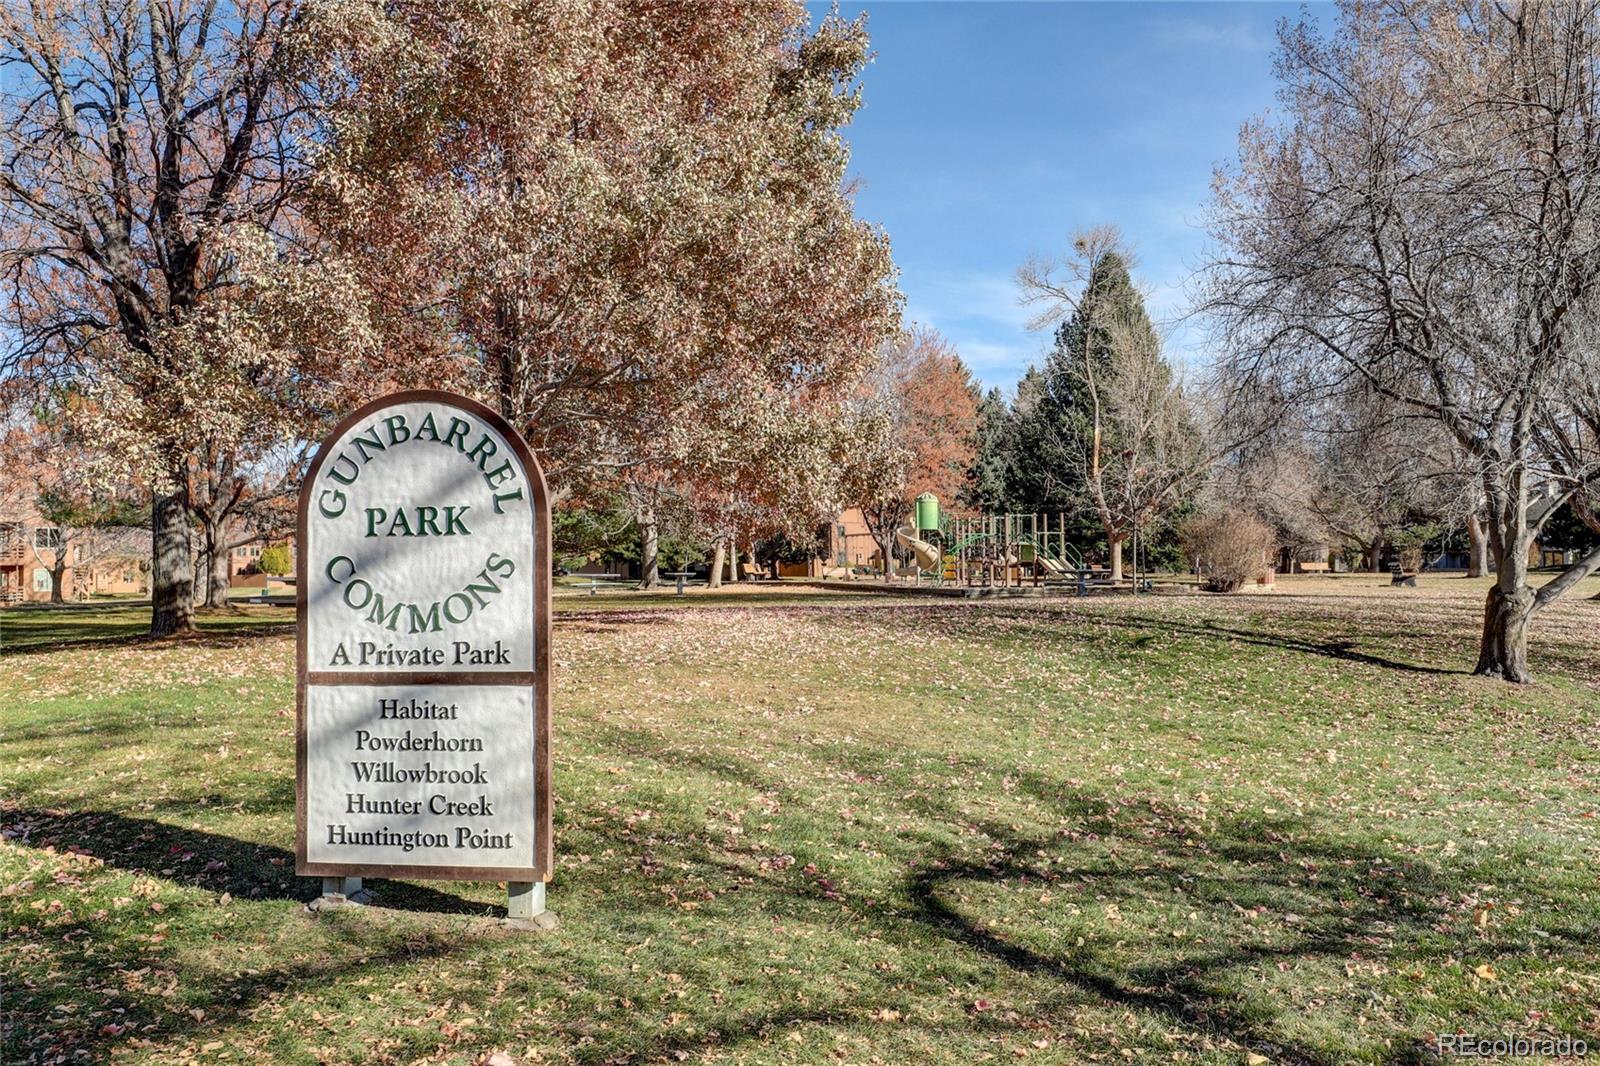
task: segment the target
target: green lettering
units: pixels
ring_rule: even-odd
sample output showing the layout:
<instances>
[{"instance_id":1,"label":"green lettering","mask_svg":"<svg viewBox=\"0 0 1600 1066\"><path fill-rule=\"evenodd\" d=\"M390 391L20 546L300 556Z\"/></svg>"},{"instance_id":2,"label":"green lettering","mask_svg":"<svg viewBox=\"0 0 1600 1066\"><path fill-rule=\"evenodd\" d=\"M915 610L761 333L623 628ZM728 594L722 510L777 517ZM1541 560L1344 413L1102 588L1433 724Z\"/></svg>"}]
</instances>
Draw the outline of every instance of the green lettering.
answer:
<instances>
[{"instance_id":1,"label":"green lettering","mask_svg":"<svg viewBox=\"0 0 1600 1066\"><path fill-rule=\"evenodd\" d=\"M478 576L482 583L469 582L464 591L473 596L479 607L487 607L487 601L484 596L485 592L498 594L501 590L500 586L489 576L488 568L484 568Z\"/></svg>"},{"instance_id":2,"label":"green lettering","mask_svg":"<svg viewBox=\"0 0 1600 1066\"><path fill-rule=\"evenodd\" d=\"M480 470L484 470L487 460L497 452L498 449L485 432L467 454L467 458L475 461Z\"/></svg>"},{"instance_id":3,"label":"green lettering","mask_svg":"<svg viewBox=\"0 0 1600 1066\"><path fill-rule=\"evenodd\" d=\"M485 481L491 489L496 488L501 484L515 477L515 471L512 463L508 458L499 466L485 473Z\"/></svg>"},{"instance_id":4,"label":"green lettering","mask_svg":"<svg viewBox=\"0 0 1600 1066\"><path fill-rule=\"evenodd\" d=\"M474 607L473 599L462 592L453 593L444 601L443 608L446 619L453 624L459 624L471 617ZM462 607L458 617L457 612L452 610L452 605L461 600Z\"/></svg>"},{"instance_id":5,"label":"green lettering","mask_svg":"<svg viewBox=\"0 0 1600 1066\"><path fill-rule=\"evenodd\" d=\"M471 428L469 424L460 418L453 417L448 431L442 443L447 446L454 442L458 451L464 451L466 437Z\"/></svg>"},{"instance_id":6,"label":"green lettering","mask_svg":"<svg viewBox=\"0 0 1600 1066\"><path fill-rule=\"evenodd\" d=\"M345 453L341 452L336 458L333 464L329 469L328 476L333 479L347 485L353 484L357 478L361 469L359 465ZM348 473L341 472L341 464L348 464Z\"/></svg>"},{"instance_id":7,"label":"green lettering","mask_svg":"<svg viewBox=\"0 0 1600 1066\"><path fill-rule=\"evenodd\" d=\"M375 593L370 584L366 580L357 578L348 582L345 586L342 598L346 605L352 609L357 611L365 609ZM365 593L358 604L352 597L358 588Z\"/></svg>"},{"instance_id":8,"label":"green lettering","mask_svg":"<svg viewBox=\"0 0 1600 1066\"><path fill-rule=\"evenodd\" d=\"M426 631L437 632L441 630L442 626L440 619L440 605L435 601L425 614L414 604L409 604L409 629L412 634Z\"/></svg>"},{"instance_id":9,"label":"green lettering","mask_svg":"<svg viewBox=\"0 0 1600 1066\"><path fill-rule=\"evenodd\" d=\"M377 424L367 427L365 432L352 438L352 442L360 453L363 463L369 461L373 452L385 450L385 446L379 438Z\"/></svg>"},{"instance_id":10,"label":"green lettering","mask_svg":"<svg viewBox=\"0 0 1600 1066\"><path fill-rule=\"evenodd\" d=\"M374 591L371 598L372 607L366 617L367 622L374 622L391 630L396 631L404 603L397 603L389 610L385 612L385 603L381 593Z\"/></svg>"}]
</instances>

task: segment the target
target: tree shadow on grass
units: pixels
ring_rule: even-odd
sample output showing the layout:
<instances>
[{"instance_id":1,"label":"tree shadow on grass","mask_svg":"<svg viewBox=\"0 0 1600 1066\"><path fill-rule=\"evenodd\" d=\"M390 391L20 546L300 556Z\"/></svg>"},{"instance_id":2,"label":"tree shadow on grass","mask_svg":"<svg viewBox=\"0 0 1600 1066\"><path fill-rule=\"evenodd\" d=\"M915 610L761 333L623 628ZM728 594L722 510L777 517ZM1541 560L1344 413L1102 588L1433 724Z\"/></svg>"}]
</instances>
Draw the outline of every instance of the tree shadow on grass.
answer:
<instances>
[{"instance_id":1,"label":"tree shadow on grass","mask_svg":"<svg viewBox=\"0 0 1600 1066\"><path fill-rule=\"evenodd\" d=\"M916 920L1022 974L1039 974L1065 981L1104 1004L1159 1016L1190 1031L1215 1036L1277 1062L1322 1066L1348 1061L1348 1053L1289 1040L1275 1023L1296 1011L1234 990L1230 982L1253 970L1297 971L1302 967L1343 967L1351 960L1379 961L1395 969L1420 965L1446 969L1462 958L1516 959L1524 946L1485 939L1452 902L1470 898L1481 886L1470 871L1453 872L1321 833L1305 819L1248 817L1201 824L1143 801L1113 805L1032 776L1030 791L1070 814L1054 836L1026 836L998 823L982 826L996 846L981 857L936 855L908 880ZM1145 951L1129 952L1109 936L1066 949L1059 938L1026 935L993 920L971 898L1029 883L1094 908L1121 904L1118 931L1146 938ZM1566 910L1535 882L1500 886L1539 915L1544 947L1579 963L1593 951L1593 934L1579 920L1553 921ZM1162 906L1226 929L1215 948L1164 940L1155 925ZM1393 1039L1380 1061L1399 1063L1437 1061L1421 1028L1374 1035Z\"/></svg>"},{"instance_id":2,"label":"tree shadow on grass","mask_svg":"<svg viewBox=\"0 0 1600 1066\"><path fill-rule=\"evenodd\" d=\"M553 629L559 633L571 631L584 634L600 634L618 632L642 626L677 625L685 621L681 614L630 608L600 609L583 609L575 608L555 611L551 615Z\"/></svg>"},{"instance_id":3,"label":"tree shadow on grass","mask_svg":"<svg viewBox=\"0 0 1600 1066\"><path fill-rule=\"evenodd\" d=\"M127 929L86 907L60 931L21 929L21 942L51 939L55 970L50 981L13 990L0 1057L42 1062L99 1061L134 1039L175 1054L186 1044L226 1038L231 1030L257 1022L257 1007L304 994L326 997L320 1008L331 1015L350 1010L351 988L377 975L379 989L397 970L424 974L436 964L480 952L500 935L490 926L477 935L464 935L461 927L315 918L317 948L289 944L255 967L232 969L190 949L169 954L143 931L200 922L212 904L190 897ZM115 814L9 806L0 811L0 824L12 845L91 856L118 870L251 900L305 901L317 892L315 881L292 877L292 856L280 849ZM648 1018L628 1012L608 1019L630 1023L596 1028L596 1016L572 1013L552 1026L578 1049L578 1060L592 1062L690 1056L766 1039L797 1026L844 1024L864 1010L852 1001L809 1006L776 1000L708 1011L686 1031L663 1032ZM393 906L484 917L503 916L503 908L478 906L417 885L376 881L383 905L372 918ZM626 1003L638 984L612 967L587 964L581 956L566 956L558 941L546 949L566 958L567 976L607 1003ZM395 1062L436 1051L443 1037L427 1029L406 1034L415 1045ZM170 991L129 995L128 976L173 982ZM63 900L58 890L45 889L42 899ZM93 1010L109 1001L116 1011ZM692 973L689 959L678 967Z\"/></svg>"},{"instance_id":4,"label":"tree shadow on grass","mask_svg":"<svg viewBox=\"0 0 1600 1066\"><path fill-rule=\"evenodd\" d=\"M1162 629L1171 633L1204 638L1222 638L1260 647L1300 652L1400 672L1430 675L1466 675L1471 672L1465 669L1428 666L1404 661L1357 650L1359 641L1351 639L1316 640L1256 629L1220 625L1213 622L1189 623L1150 615L1129 615L1124 618L1130 624Z\"/></svg>"},{"instance_id":5,"label":"tree shadow on grass","mask_svg":"<svg viewBox=\"0 0 1600 1066\"><path fill-rule=\"evenodd\" d=\"M47 626L31 626L21 635L9 634L0 650L0 659L15 658L86 648L147 647L153 649L176 647L212 648L240 647L255 639L293 634L296 622L291 618L283 621L258 621L203 628L192 634L179 637L151 638L145 633L124 624L109 622L87 624L69 619Z\"/></svg>"},{"instance_id":6,"label":"tree shadow on grass","mask_svg":"<svg viewBox=\"0 0 1600 1066\"><path fill-rule=\"evenodd\" d=\"M1354 639L1318 639L1235 625L1224 625L1211 620L1192 622L1166 616L1140 613L1122 613L1111 615L1077 613L1070 607L1057 606L1052 613L1065 612L1078 620L1118 628L1146 628L1174 635L1215 641L1236 642L1258 647L1302 653L1399 672L1426 675L1468 675L1468 669L1427 666L1358 650L1360 642ZM1064 642L1077 636L1051 624L1049 612L1003 607L971 612L952 624L953 636L994 636L993 621L999 611L1009 620L1028 623L1027 627L1048 641Z\"/></svg>"},{"instance_id":7,"label":"tree shadow on grass","mask_svg":"<svg viewBox=\"0 0 1600 1066\"><path fill-rule=\"evenodd\" d=\"M399 940L363 923L343 923L327 928L328 947L314 956L275 957L272 965L226 973L187 974L184 962L154 955L134 941L102 938L88 950L64 948L58 958L70 969L48 987L12 988L2 1048L18 1054L18 1061L49 1063L106 1061L134 1037L143 1048L165 1041L174 1052L186 1043L197 1044L252 1022L259 1007L287 994L304 991L326 993L331 987L399 966L435 963L471 950L474 940L441 930L421 932ZM131 1006L118 1008L111 1023L101 1024L104 1015L85 1017L79 1006L110 991L103 981L172 973L185 994L180 1010L171 998L117 999ZM85 937L81 945L88 948L93 938Z\"/></svg>"},{"instance_id":8,"label":"tree shadow on grass","mask_svg":"<svg viewBox=\"0 0 1600 1066\"><path fill-rule=\"evenodd\" d=\"M308 902L320 894L320 879L295 876L293 854L282 848L110 812L28 807L7 803L0 806L0 822L6 839L20 846L89 855L114 868L220 894L226 892L239 899ZM445 914L503 916L504 910L409 882L374 880L368 884L380 907Z\"/></svg>"},{"instance_id":9,"label":"tree shadow on grass","mask_svg":"<svg viewBox=\"0 0 1600 1066\"><path fill-rule=\"evenodd\" d=\"M1251 845L1228 829L1214 841L1215 872L1195 868L1193 855L1134 854L1131 844L1122 860L1080 840L1023 836L992 824L983 828L996 844L977 858L930 847L887 901L795 865L770 870L734 855L698 854L654 836L647 844L614 827L597 833L620 852L638 849L651 867L698 871L700 880L743 880L741 895L759 894L763 912L795 928L850 928L908 949L926 950L929 935L1011 970L1023 983L990 995L1023 997L1033 1008L968 1015L960 1027L985 1030L1003 1039L1033 1039L1028 1027L1044 1020L1060 1030L1079 1026L1083 1010L1134 1016L1156 1027L1295 1066L1333 1066L1350 1060L1345 1050L1290 1038L1278 1026L1307 1008L1264 1003L1227 987L1229 978L1254 966L1340 964L1352 957L1385 957L1375 942L1394 939L1396 960L1418 961L1426 928L1439 916L1424 899L1451 887L1410 872L1411 905L1396 906L1384 860L1355 848L1316 844L1288 854L1277 840ZM1276 940L1251 930L1213 945L1158 946L1145 955L1098 936L1088 946L1064 947L1052 914L1034 910L1043 935L1030 938L1011 917L986 910L985 891L1005 892L1021 883L1096 907L1120 902L1133 929L1154 919L1140 909L1154 898L1232 917L1248 911L1264 926L1289 918L1294 931ZM926 999L960 1003L962 993L941 978L891 972L889 990L836 1003L836 1012L855 1021ZM1383 1060L1398 1063L1429 1061L1420 1033L1392 1033L1396 1047ZM1304 864L1351 864L1351 873L1301 885ZM613 887L647 896L654 887L631 871ZM1094 819L1106 813L1104 802L1083 796L1077 806ZM1294 912L1287 911L1283 894L1292 893ZM843 986L860 981L841 970Z\"/></svg>"},{"instance_id":10,"label":"tree shadow on grass","mask_svg":"<svg viewBox=\"0 0 1600 1066\"><path fill-rule=\"evenodd\" d=\"M43 852L74 853L93 857L112 869L247 901L306 903L320 893L320 881L294 875L294 856L287 850L214 833L103 811L78 811L0 803L0 831L11 845ZM410 930L398 945L381 924L325 922L330 949L311 959L219 976L183 977L180 984L203 1001L204 1021L191 1027L206 1034L249 1020L251 1006L281 992L326 987L332 977L347 982L365 972L441 958L470 948L474 939L440 929ZM164 1007L141 1019L140 1009L105 1027L77 1028L76 1015L55 1012L56 1005L79 999L102 978L152 964L150 950L138 942L145 939L90 934L82 942L93 947L76 962L82 973L63 975L46 987L13 988L2 1047L14 1050L22 1061L96 1061L130 1034L178 1039L186 1030L173 1019L188 1017ZM376 913L403 911L490 918L503 917L506 910L412 883L372 879ZM192 903L175 904L163 917L175 922ZM78 919L91 924L104 914Z\"/></svg>"},{"instance_id":11,"label":"tree shadow on grass","mask_svg":"<svg viewBox=\"0 0 1600 1066\"><path fill-rule=\"evenodd\" d=\"M895 801L924 831L901 829L895 864L912 855L908 873L887 883L853 885L829 871L831 847L820 844L786 866L773 866L771 850L744 850L731 839L718 846L661 818L636 833L617 825L586 825L583 830L623 856L638 853L638 869L697 871L697 881L742 883L775 919L801 924L867 923L887 942L923 945L930 934L1014 972L1039 1009L1071 1026L1082 1009L1133 1013L1163 1029L1300 1066L1332 1066L1356 1056L1398 1063L1432 1061L1426 1026L1504 1027L1495 1002L1432 1008L1375 970L1356 970L1357 991L1313 1010L1300 995L1268 994L1350 982L1350 965L1396 974L1421 968L1447 983L1467 979L1461 959L1519 968L1531 949L1547 955L1545 966L1588 970L1596 938L1562 886L1544 881L1536 854L1488 875L1463 860L1426 860L1376 839L1322 826L1316 819L1251 813L1208 820L1142 796L1122 798L1085 792L1034 769L1007 768L1016 788L1043 808L1030 821L1058 829L1028 832L1009 822L1015 813L985 819L938 788L920 789ZM622 750L659 761L664 772L687 771L790 800L792 787L733 748L676 750L667 739L620 729L611 739ZM1525 917L1487 932L1474 924L1474 901L1485 891L1518 902ZM888 754L851 749L842 764L875 781ZM1114 926L1098 925L1074 946L1073 926L1094 921L1107 904L1122 908ZM1363 1020L1368 996L1386 998L1390 1021ZM632 875L633 863L614 888L648 894L657 886ZM909 997L950 998L951 989L901 987ZM1330 1032L1318 1009L1351 1044L1301 1033ZM1171 920L1195 925L1186 938L1171 938ZM904 1006L888 999L860 1009Z\"/></svg>"}]
</instances>

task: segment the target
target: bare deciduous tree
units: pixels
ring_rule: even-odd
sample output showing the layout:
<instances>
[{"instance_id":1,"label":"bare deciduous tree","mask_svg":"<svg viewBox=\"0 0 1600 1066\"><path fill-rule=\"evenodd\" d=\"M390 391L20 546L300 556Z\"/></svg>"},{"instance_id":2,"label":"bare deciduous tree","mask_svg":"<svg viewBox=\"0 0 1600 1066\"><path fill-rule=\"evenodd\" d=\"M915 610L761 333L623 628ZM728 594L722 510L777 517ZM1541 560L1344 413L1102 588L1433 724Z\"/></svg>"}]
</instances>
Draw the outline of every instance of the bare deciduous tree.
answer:
<instances>
[{"instance_id":1,"label":"bare deciduous tree","mask_svg":"<svg viewBox=\"0 0 1600 1066\"><path fill-rule=\"evenodd\" d=\"M1600 292L1600 98L1592 68L1599 41L1595 3L1522 5L1432 0L1393 0L1381 5L1345 3L1335 38L1323 39L1308 22L1284 27L1278 66L1287 120L1277 126L1254 122L1242 130L1239 163L1216 177L1212 227L1220 252L1207 277L1206 307L1219 324L1223 361L1247 390L1294 398L1325 396L1359 383L1406 413L1436 421L1470 459L1485 500L1487 539L1498 573L1486 603L1477 673L1527 682L1527 635L1533 617L1600 565L1600 549L1536 590L1528 580L1528 550L1556 506L1593 493L1600 470L1594 443L1600 416L1591 384L1600 374L1598 349L1588 342Z\"/></svg>"}]
</instances>

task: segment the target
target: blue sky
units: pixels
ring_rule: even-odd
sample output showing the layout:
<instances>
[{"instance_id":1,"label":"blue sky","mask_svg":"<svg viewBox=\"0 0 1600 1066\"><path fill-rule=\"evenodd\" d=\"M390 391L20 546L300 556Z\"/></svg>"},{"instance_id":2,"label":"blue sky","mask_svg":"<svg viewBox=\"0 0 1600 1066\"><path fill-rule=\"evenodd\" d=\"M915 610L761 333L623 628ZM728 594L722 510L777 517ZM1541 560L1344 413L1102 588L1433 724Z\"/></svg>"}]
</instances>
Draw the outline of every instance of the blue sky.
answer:
<instances>
[{"instance_id":1,"label":"blue sky","mask_svg":"<svg viewBox=\"0 0 1600 1066\"><path fill-rule=\"evenodd\" d=\"M1074 230L1107 221L1119 225L1135 249L1153 317L1168 323L1185 309L1185 285L1206 250L1202 217L1214 163L1233 158L1240 123L1276 105L1271 68L1277 20L1299 14L1298 3L1143 3L880 2L840 0L845 17L866 10L876 58L864 75L865 105L846 134L852 145L852 176L859 179L858 214L887 228L902 275L908 318L935 326L953 341L984 384L1008 387L1048 345L1048 337L1024 329L1032 310L1018 306L1014 271L1030 254L1063 252ZM1204 359L1200 330L1189 326L1171 334L1168 353L1186 363ZM1332 9L1314 4L1308 9L1324 20ZM827 4L812 4L814 18L826 12Z\"/></svg>"}]
</instances>

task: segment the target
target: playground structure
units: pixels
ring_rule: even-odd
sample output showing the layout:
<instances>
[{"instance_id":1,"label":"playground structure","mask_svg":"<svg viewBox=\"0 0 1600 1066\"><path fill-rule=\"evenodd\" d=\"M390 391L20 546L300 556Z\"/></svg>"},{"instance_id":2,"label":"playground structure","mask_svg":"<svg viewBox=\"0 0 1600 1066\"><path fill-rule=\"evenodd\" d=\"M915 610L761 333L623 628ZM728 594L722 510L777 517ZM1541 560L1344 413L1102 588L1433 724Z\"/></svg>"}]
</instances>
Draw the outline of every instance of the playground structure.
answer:
<instances>
[{"instance_id":1,"label":"playground structure","mask_svg":"<svg viewBox=\"0 0 1600 1066\"><path fill-rule=\"evenodd\" d=\"M919 583L926 578L940 584L993 587L1039 587L1049 585L1073 585L1082 593L1090 585L1102 587L1113 584L1107 571L1089 566L1068 535L1069 525L1063 513L1010 513L997 515L941 516L938 498L926 493L916 498L912 523L900 526L895 535L896 544L910 552L916 565L912 575Z\"/></svg>"}]
</instances>

